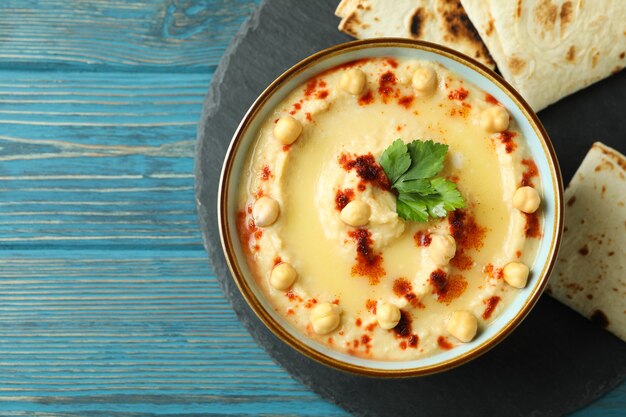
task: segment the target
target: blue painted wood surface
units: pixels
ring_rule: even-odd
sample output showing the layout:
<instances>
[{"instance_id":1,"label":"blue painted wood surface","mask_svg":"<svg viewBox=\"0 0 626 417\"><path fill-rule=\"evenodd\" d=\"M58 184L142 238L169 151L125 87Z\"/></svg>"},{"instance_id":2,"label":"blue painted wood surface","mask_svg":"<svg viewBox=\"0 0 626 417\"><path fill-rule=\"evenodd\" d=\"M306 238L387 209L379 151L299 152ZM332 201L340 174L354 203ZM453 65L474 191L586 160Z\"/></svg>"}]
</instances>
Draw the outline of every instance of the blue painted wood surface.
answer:
<instances>
[{"instance_id":1,"label":"blue painted wood surface","mask_svg":"<svg viewBox=\"0 0 626 417\"><path fill-rule=\"evenodd\" d=\"M317 397L274 364L241 327L219 289L201 244L193 201L193 151L196 125L205 93L221 54L245 17L252 12L256 2L247 0L90 0L3 0L0 4L0 415L4 416L269 415L345 416L345 412ZM617 416L626 413L626 383L574 416Z\"/></svg>"}]
</instances>

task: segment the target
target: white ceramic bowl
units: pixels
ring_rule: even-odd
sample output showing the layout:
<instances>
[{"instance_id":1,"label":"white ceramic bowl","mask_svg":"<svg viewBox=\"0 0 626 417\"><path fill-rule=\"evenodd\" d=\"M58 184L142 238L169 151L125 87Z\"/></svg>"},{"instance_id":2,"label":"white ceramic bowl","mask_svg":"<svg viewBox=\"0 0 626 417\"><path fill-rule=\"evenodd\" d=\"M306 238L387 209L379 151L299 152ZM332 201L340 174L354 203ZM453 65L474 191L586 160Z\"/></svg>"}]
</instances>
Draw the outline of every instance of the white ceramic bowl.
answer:
<instances>
[{"instance_id":1,"label":"white ceramic bowl","mask_svg":"<svg viewBox=\"0 0 626 417\"><path fill-rule=\"evenodd\" d=\"M327 49L301 61L277 78L257 99L247 112L234 135L223 166L218 199L218 212L221 242L233 277L246 300L262 321L281 339L302 353L325 364L344 370L374 376L410 376L430 374L452 368L477 357L505 338L527 315L540 296L556 259L562 230L562 181L556 157L548 136L534 112L515 90L499 76L481 64L451 49L423 42L387 38L352 42ZM249 151L255 140L261 123L292 90L317 74L343 63L367 57L393 57L419 59L436 61L493 96L508 109L520 128L539 170L543 190L542 213L544 217L543 234L527 287L522 290L502 314L471 342L425 358L405 361L387 361L364 359L333 350L309 338L276 313L257 285L246 262L236 229L237 191L241 173Z\"/></svg>"}]
</instances>

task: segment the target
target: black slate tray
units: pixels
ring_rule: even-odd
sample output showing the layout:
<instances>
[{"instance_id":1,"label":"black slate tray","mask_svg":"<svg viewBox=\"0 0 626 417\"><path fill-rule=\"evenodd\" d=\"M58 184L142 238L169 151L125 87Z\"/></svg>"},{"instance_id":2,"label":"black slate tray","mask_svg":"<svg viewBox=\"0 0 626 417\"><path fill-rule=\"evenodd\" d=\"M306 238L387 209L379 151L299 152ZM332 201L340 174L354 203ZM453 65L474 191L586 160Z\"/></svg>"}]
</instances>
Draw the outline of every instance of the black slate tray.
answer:
<instances>
[{"instance_id":1,"label":"black slate tray","mask_svg":"<svg viewBox=\"0 0 626 417\"><path fill-rule=\"evenodd\" d=\"M544 295L529 316L511 336L487 354L468 364L441 374L419 378L384 380L358 376L333 370L308 359L290 348L271 334L248 307L231 278L224 259L218 236L216 207L218 178L228 144L241 118L257 96L270 82L287 68L316 51L351 39L335 30L338 21L333 14L337 0L298 1L266 0L245 24L225 54L213 77L198 132L196 160L196 197L204 244L210 256L215 273L241 321L275 361L320 395L361 416L552 416L561 415L586 405L623 380L626 375L626 344L549 297ZM539 114L554 143L566 185L594 141L599 140L622 151L625 147L626 120L623 116L626 96L626 73L622 72L558 103Z\"/></svg>"}]
</instances>

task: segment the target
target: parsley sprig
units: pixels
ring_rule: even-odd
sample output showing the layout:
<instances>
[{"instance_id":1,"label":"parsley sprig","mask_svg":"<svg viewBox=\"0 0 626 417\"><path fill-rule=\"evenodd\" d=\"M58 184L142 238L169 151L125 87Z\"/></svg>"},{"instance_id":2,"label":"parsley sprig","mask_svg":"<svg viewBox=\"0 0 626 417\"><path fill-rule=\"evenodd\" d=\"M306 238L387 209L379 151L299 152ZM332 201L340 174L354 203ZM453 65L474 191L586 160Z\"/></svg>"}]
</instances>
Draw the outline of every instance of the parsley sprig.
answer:
<instances>
[{"instance_id":1,"label":"parsley sprig","mask_svg":"<svg viewBox=\"0 0 626 417\"><path fill-rule=\"evenodd\" d=\"M436 143L430 140L426 141L416 140L406 145L401 139L396 139L383 153L379 162L390 181L393 189L397 191L396 211L402 219L420 222L425 222L432 218L441 218L447 216L448 212L465 207L465 201L454 183L442 177L435 176L443 169L444 159L448 149L447 145Z\"/></svg>"}]
</instances>

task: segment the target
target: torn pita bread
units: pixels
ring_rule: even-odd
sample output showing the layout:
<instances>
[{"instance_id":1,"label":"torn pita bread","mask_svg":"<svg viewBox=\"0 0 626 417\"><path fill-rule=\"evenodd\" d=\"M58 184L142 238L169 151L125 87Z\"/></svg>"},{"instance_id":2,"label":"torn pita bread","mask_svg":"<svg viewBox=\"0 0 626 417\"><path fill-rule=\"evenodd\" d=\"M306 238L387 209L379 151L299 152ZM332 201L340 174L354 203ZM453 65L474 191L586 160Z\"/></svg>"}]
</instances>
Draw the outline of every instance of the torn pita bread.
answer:
<instances>
[{"instance_id":1,"label":"torn pita bread","mask_svg":"<svg viewBox=\"0 0 626 417\"><path fill-rule=\"evenodd\" d=\"M460 0L469 17L482 37L504 78L521 93L536 112L566 96L623 69L626 65L626 2L622 0L516 0Z\"/></svg>"},{"instance_id":2,"label":"torn pita bread","mask_svg":"<svg viewBox=\"0 0 626 417\"><path fill-rule=\"evenodd\" d=\"M335 11L335 15L339 17L346 17L349 13L350 10L355 7L355 6L358 2L358 0L341 0L337 7Z\"/></svg>"},{"instance_id":3,"label":"torn pita bread","mask_svg":"<svg viewBox=\"0 0 626 417\"><path fill-rule=\"evenodd\" d=\"M398 37L423 40L441 44L450 47L475 59L494 69L495 64L476 30L467 16L458 0L341 0L334 14L342 18L338 28L343 32L360 39L382 37Z\"/></svg>"},{"instance_id":4,"label":"torn pita bread","mask_svg":"<svg viewBox=\"0 0 626 417\"><path fill-rule=\"evenodd\" d=\"M556 266L550 279L547 291L557 299L626 341L626 157L614 150L598 142L594 144L576 173L565 193L565 226L562 243Z\"/></svg>"}]
</instances>

